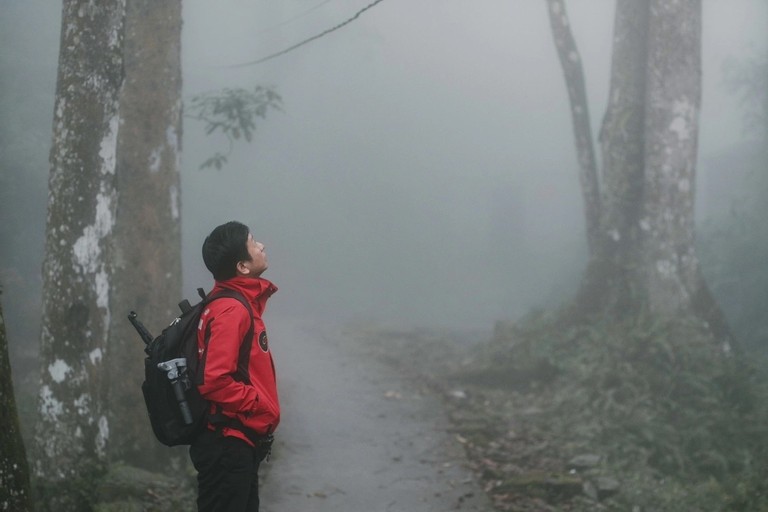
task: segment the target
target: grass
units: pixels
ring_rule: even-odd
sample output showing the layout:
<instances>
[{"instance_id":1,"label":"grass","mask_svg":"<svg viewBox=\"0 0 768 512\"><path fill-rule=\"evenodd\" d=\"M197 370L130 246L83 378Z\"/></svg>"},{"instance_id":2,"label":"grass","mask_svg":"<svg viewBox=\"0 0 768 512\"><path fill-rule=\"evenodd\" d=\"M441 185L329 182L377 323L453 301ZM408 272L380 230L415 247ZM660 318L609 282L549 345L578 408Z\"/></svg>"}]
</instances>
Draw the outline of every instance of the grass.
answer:
<instances>
[{"instance_id":1,"label":"grass","mask_svg":"<svg viewBox=\"0 0 768 512\"><path fill-rule=\"evenodd\" d=\"M768 395L764 367L754 355L747 358L725 353L699 324L682 320L667 322L645 317L618 324L609 320L589 325L564 325L555 314L536 313L515 324L499 325L492 340L470 346L448 342L445 336L424 331L386 333L388 349L385 357L443 394L452 422L452 430L466 447L467 456L499 510L532 511L768 511L768 407ZM382 333L368 332L368 339L380 338Z\"/></svg>"}]
</instances>

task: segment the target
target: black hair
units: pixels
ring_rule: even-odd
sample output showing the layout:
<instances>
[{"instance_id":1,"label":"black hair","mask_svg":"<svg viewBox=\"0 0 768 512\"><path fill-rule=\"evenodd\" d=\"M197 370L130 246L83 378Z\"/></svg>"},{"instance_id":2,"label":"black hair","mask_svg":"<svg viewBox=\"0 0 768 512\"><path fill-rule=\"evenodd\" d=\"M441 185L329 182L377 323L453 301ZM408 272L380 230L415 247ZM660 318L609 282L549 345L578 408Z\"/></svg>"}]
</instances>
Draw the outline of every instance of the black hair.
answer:
<instances>
[{"instance_id":1,"label":"black hair","mask_svg":"<svg viewBox=\"0 0 768 512\"><path fill-rule=\"evenodd\" d=\"M237 263L241 261L247 261L251 260L247 247L247 241L250 231L247 226L239 222L231 221L216 227L205 240L202 246L202 255L204 263L216 281L223 281L235 277L237 273Z\"/></svg>"}]
</instances>

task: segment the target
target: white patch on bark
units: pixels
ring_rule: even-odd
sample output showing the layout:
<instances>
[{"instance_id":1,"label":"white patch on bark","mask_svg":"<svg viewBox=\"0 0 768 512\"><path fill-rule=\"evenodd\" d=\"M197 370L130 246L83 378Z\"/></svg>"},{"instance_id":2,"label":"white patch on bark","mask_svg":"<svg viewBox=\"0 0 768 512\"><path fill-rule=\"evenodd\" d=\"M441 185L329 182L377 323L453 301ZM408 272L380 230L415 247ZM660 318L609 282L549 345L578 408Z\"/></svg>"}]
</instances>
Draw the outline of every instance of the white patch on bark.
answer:
<instances>
[{"instance_id":1,"label":"white patch on bark","mask_svg":"<svg viewBox=\"0 0 768 512\"><path fill-rule=\"evenodd\" d=\"M101 416L98 421L98 433L95 439L95 444L96 452L100 457L104 457L106 454L105 450L107 442L109 438L109 427L107 418L105 416Z\"/></svg>"},{"instance_id":2,"label":"white patch on bark","mask_svg":"<svg viewBox=\"0 0 768 512\"><path fill-rule=\"evenodd\" d=\"M687 120L681 117L677 117L670 123L669 130L676 134L679 141L684 141L689 138L691 132Z\"/></svg>"},{"instance_id":3,"label":"white patch on bark","mask_svg":"<svg viewBox=\"0 0 768 512\"><path fill-rule=\"evenodd\" d=\"M580 59L578 53L574 51L571 51L569 54L569 59L570 61L575 63L579 62Z\"/></svg>"},{"instance_id":4,"label":"white patch on bark","mask_svg":"<svg viewBox=\"0 0 768 512\"><path fill-rule=\"evenodd\" d=\"M102 269L94 277L94 286L96 294L96 305L101 308L108 310L109 304L109 277L106 272Z\"/></svg>"},{"instance_id":5,"label":"white patch on bark","mask_svg":"<svg viewBox=\"0 0 768 512\"><path fill-rule=\"evenodd\" d=\"M88 416L90 413L90 396L87 394L83 394L74 401L74 405L78 414L82 416Z\"/></svg>"},{"instance_id":6,"label":"white patch on bark","mask_svg":"<svg viewBox=\"0 0 768 512\"><path fill-rule=\"evenodd\" d=\"M651 227L650 222L647 218L642 218L639 223L641 230L646 231L650 231Z\"/></svg>"},{"instance_id":7,"label":"white patch on bark","mask_svg":"<svg viewBox=\"0 0 768 512\"><path fill-rule=\"evenodd\" d=\"M63 121L66 103L66 99L63 97L61 97L58 102L56 108L56 112L55 117L58 121L58 126L60 132L63 129L64 125Z\"/></svg>"},{"instance_id":8,"label":"white patch on bark","mask_svg":"<svg viewBox=\"0 0 768 512\"><path fill-rule=\"evenodd\" d=\"M55 423L60 415L61 416L63 412L63 404L53 396L53 393L48 385L44 385L41 389L40 394L41 412L41 416L51 423Z\"/></svg>"},{"instance_id":9,"label":"white patch on bark","mask_svg":"<svg viewBox=\"0 0 768 512\"><path fill-rule=\"evenodd\" d=\"M59 383L63 382L66 379L67 375L72 369L66 362L58 358L54 363L50 364L48 368L49 373L54 382Z\"/></svg>"},{"instance_id":10,"label":"white patch on bark","mask_svg":"<svg viewBox=\"0 0 768 512\"><path fill-rule=\"evenodd\" d=\"M99 363L102 359L103 354L101 348L96 348L89 353L89 358L92 364L95 365Z\"/></svg>"},{"instance_id":11,"label":"white patch on bark","mask_svg":"<svg viewBox=\"0 0 768 512\"><path fill-rule=\"evenodd\" d=\"M620 233L617 229L613 229L609 231L609 235L614 242L616 242L620 241L621 237Z\"/></svg>"},{"instance_id":12,"label":"white patch on bark","mask_svg":"<svg viewBox=\"0 0 768 512\"><path fill-rule=\"evenodd\" d=\"M116 153L118 133L119 123L119 115L115 113L109 121L109 127L101 143L99 154L103 161L102 174L114 174L116 167Z\"/></svg>"},{"instance_id":13,"label":"white patch on bark","mask_svg":"<svg viewBox=\"0 0 768 512\"><path fill-rule=\"evenodd\" d=\"M110 32L108 44L110 48L119 48L121 42L122 32L123 27L120 25L114 24L111 32Z\"/></svg>"},{"instance_id":14,"label":"white patch on bark","mask_svg":"<svg viewBox=\"0 0 768 512\"><path fill-rule=\"evenodd\" d=\"M669 130L677 135L678 140L682 142L688 140L692 134L691 121L695 118L696 110L695 105L686 98L674 101L672 110L674 117L669 126Z\"/></svg>"},{"instance_id":15,"label":"white patch on bark","mask_svg":"<svg viewBox=\"0 0 768 512\"><path fill-rule=\"evenodd\" d=\"M86 14L90 14L92 16L89 9L92 6L80 5L78 9L78 14L77 12L78 17L83 18Z\"/></svg>"},{"instance_id":16,"label":"white patch on bark","mask_svg":"<svg viewBox=\"0 0 768 512\"><path fill-rule=\"evenodd\" d=\"M180 214L179 196L177 188L175 185L171 185L169 192L170 194L170 198L171 214L173 219L178 219Z\"/></svg>"},{"instance_id":17,"label":"white patch on bark","mask_svg":"<svg viewBox=\"0 0 768 512\"><path fill-rule=\"evenodd\" d=\"M678 189L682 192L689 192L691 188L690 181L689 179L686 178L682 179L678 182Z\"/></svg>"},{"instance_id":18,"label":"white patch on bark","mask_svg":"<svg viewBox=\"0 0 768 512\"><path fill-rule=\"evenodd\" d=\"M175 157L175 170L177 173L181 166L180 157L181 159L179 144L179 139L175 125L172 124L168 126L166 132L166 142Z\"/></svg>"},{"instance_id":19,"label":"white patch on bark","mask_svg":"<svg viewBox=\"0 0 768 512\"><path fill-rule=\"evenodd\" d=\"M94 224L85 228L82 236L73 244L73 251L76 261L79 265L83 273L87 272L92 273L97 270L100 262L101 249L99 243L101 239L110 233L114 224L111 207L112 200L111 196L106 195L100 192L96 198L96 214Z\"/></svg>"}]
</instances>

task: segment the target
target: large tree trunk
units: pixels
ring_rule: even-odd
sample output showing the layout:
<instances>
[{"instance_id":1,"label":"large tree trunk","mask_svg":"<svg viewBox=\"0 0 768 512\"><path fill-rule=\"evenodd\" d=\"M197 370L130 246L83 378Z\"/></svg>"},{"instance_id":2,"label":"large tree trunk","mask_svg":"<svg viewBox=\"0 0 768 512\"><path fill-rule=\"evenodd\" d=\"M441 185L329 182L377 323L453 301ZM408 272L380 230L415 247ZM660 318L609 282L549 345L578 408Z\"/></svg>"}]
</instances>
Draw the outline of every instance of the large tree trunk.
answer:
<instances>
[{"instance_id":1,"label":"large tree trunk","mask_svg":"<svg viewBox=\"0 0 768 512\"><path fill-rule=\"evenodd\" d=\"M645 312L668 318L689 315L697 316L728 349L732 341L726 322L703 280L695 250L694 229L694 192L699 110L701 93L701 0L618 0L616 8L609 103L600 134L603 170L599 208L599 236L588 238L591 257L584 282L572 311L578 315L604 313L614 316L626 316ZM576 48L571 38L564 39L553 24L553 31L560 54ZM587 126L582 123L576 132L577 147L583 145ZM563 64L569 89L574 87L574 73ZM588 227L592 221L594 205L584 204Z\"/></svg>"},{"instance_id":2,"label":"large tree trunk","mask_svg":"<svg viewBox=\"0 0 768 512\"><path fill-rule=\"evenodd\" d=\"M64 0L54 119L45 258L43 266L43 299L41 349L42 377L40 399L40 417L37 424L35 473L48 498L43 506L51 510L83 510L82 486L79 491L72 484L99 469L105 458L110 435L110 427L104 405L106 383L104 361L110 349L107 342L110 324L110 293L113 257L111 250L117 196L115 178L117 132L119 127L118 96L123 80L122 53L124 0L104 0L98 3L82 0Z\"/></svg>"},{"instance_id":3,"label":"large tree trunk","mask_svg":"<svg viewBox=\"0 0 768 512\"><path fill-rule=\"evenodd\" d=\"M136 0L128 3L126 9L125 65L126 80L121 96L121 128L118 141L117 184L120 195L114 232L114 272L112 294L115 318L110 327L110 409L112 448L111 454L135 465L150 468L168 460L169 450L159 448L150 428L140 389L143 373L143 344L126 319L129 310L135 309L143 321L155 334L178 314L177 304L181 293L180 179L181 101L181 0Z\"/></svg>"},{"instance_id":4,"label":"large tree trunk","mask_svg":"<svg viewBox=\"0 0 768 512\"><path fill-rule=\"evenodd\" d=\"M32 510L29 474L25 448L22 439L14 394L2 306L0 304L0 423L1 427L0 432L0 510L7 511L27 512Z\"/></svg>"},{"instance_id":5,"label":"large tree trunk","mask_svg":"<svg viewBox=\"0 0 768 512\"><path fill-rule=\"evenodd\" d=\"M701 0L678 1L652 0L650 10L645 129L645 201L641 224L643 236L642 269L648 295L647 300L650 311L654 313L691 311L705 322L726 348L730 347L731 337L727 324L702 275L695 249L695 229L694 206L699 117L701 98Z\"/></svg>"}]
</instances>

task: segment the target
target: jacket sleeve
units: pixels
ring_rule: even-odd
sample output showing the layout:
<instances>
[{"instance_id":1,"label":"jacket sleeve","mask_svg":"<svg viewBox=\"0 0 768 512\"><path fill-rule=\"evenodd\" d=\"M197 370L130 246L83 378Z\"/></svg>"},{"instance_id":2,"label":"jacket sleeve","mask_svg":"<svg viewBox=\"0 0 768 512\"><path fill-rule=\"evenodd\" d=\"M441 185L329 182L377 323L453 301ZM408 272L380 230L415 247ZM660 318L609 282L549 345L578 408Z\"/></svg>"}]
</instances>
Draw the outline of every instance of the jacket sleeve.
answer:
<instances>
[{"instance_id":1,"label":"jacket sleeve","mask_svg":"<svg viewBox=\"0 0 768 512\"><path fill-rule=\"evenodd\" d=\"M208 336L208 344L206 349L203 379L198 388L202 396L208 400L220 405L226 412L251 414L258 409L259 397L255 387L233 379L236 372L240 345L250 326L251 319L241 304L235 300L219 299L215 309L211 307L211 312L202 319L200 336ZM199 343L204 340L199 338Z\"/></svg>"}]
</instances>

